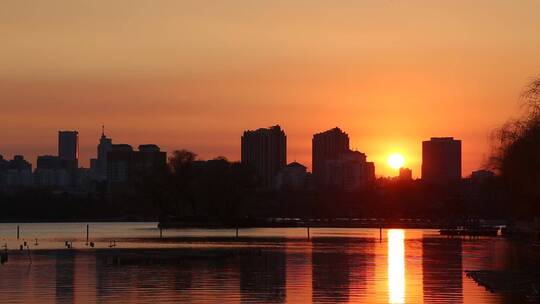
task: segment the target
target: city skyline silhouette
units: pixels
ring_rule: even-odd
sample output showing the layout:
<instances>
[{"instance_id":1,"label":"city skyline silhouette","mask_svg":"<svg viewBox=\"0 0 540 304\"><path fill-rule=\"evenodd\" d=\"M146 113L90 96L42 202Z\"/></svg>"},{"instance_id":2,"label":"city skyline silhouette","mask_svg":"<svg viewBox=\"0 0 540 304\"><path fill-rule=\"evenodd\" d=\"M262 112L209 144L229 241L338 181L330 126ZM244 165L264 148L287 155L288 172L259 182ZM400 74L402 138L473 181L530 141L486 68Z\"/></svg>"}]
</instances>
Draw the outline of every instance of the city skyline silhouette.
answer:
<instances>
[{"instance_id":1,"label":"city skyline silhouette","mask_svg":"<svg viewBox=\"0 0 540 304\"><path fill-rule=\"evenodd\" d=\"M362 0L358 1L296 0L151 0L90 1L86 0L0 1L0 303L242 303L265 304L355 303L378 304L431 303L481 304L504 303L540 303L540 1L474 0Z\"/></svg>"},{"instance_id":2,"label":"city skyline silhouette","mask_svg":"<svg viewBox=\"0 0 540 304\"><path fill-rule=\"evenodd\" d=\"M19 1L8 0L0 13L6 41L0 61L0 129L1 153L5 155L23 154L34 160L39 153L55 152L53 140L57 129L76 129L81 133L81 164L87 167L103 122L108 126L110 135L122 142L157 142L166 151L182 148L193 150L206 159L221 155L231 159L241 159L236 137L244 130L279 124L287 131L289 138L288 153L310 168L310 141L313 133L339 126L351 134L351 147L369 155L384 176L397 172L383 164L391 152L402 152L416 177L420 171L421 141L434 136L453 136L463 140L463 172L466 176L483 165L490 153L489 134L508 118L520 115L519 95L523 86L538 74L540 43L535 31L540 25L537 15L538 3L527 1L518 6L502 1L491 3L488 8L481 2L428 2L398 3L393 1L348 3L298 2L279 5L241 1L211 5L194 1L169 2L159 0L154 6L143 2L83 3L55 0L55 4L37 3L30 8Z\"/></svg>"}]
</instances>

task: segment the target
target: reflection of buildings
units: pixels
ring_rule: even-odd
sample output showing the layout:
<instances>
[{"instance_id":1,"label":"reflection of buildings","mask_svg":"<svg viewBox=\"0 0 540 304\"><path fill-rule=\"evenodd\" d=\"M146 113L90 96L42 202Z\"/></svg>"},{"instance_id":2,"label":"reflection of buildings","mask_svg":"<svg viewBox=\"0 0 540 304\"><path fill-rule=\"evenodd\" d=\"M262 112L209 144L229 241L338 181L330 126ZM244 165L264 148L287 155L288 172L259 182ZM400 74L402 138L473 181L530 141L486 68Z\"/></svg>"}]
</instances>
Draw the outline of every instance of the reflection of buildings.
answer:
<instances>
[{"instance_id":1,"label":"reflection of buildings","mask_svg":"<svg viewBox=\"0 0 540 304\"><path fill-rule=\"evenodd\" d=\"M349 302L350 280L353 270L348 251L349 243L339 243L337 246L331 242L319 241L315 239L312 242L313 246L312 253L312 300L314 303L327 302L342 303Z\"/></svg>"},{"instance_id":2,"label":"reflection of buildings","mask_svg":"<svg viewBox=\"0 0 540 304\"><path fill-rule=\"evenodd\" d=\"M522 267L536 266L522 264L530 253L503 240L483 240L467 242L456 239L429 238L415 239L412 235L414 231L392 230L382 242L361 240L339 241L316 239L304 243L287 242L286 249L265 251L260 255L243 255L239 258L194 260L176 265L107 265L106 260L116 254L110 251L61 250L53 253L34 254L32 267L12 267L8 265L1 268L0 293L4 302L27 303L190 303L194 302L219 303L333 303L338 302L361 303L522 303L511 298L491 293L464 276L462 269L522 270ZM27 264L26 254L15 254L10 263Z\"/></svg>"},{"instance_id":3,"label":"reflection of buildings","mask_svg":"<svg viewBox=\"0 0 540 304\"><path fill-rule=\"evenodd\" d=\"M311 259L312 255L312 251L310 246L297 246L299 244L287 242L286 247L287 260L286 269L286 303L310 303L312 298L312 263Z\"/></svg>"},{"instance_id":4,"label":"reflection of buildings","mask_svg":"<svg viewBox=\"0 0 540 304\"><path fill-rule=\"evenodd\" d=\"M423 141L422 146L422 180L430 182L448 182L459 181L461 178L461 140L455 140L451 137L444 137L438 138L434 137L427 141Z\"/></svg>"},{"instance_id":5,"label":"reflection of buildings","mask_svg":"<svg viewBox=\"0 0 540 304\"><path fill-rule=\"evenodd\" d=\"M366 161L366 154L356 151L349 150L349 135L337 127L321 133L314 134L312 142L312 151L313 173L315 182L318 186L348 190L355 190L374 181L375 177L375 172L374 163Z\"/></svg>"},{"instance_id":6,"label":"reflection of buildings","mask_svg":"<svg viewBox=\"0 0 540 304\"><path fill-rule=\"evenodd\" d=\"M75 255L77 254L72 251L58 251L56 258L56 282L55 280L56 288L56 303L74 303L74 287L75 283L74 279L75 273Z\"/></svg>"},{"instance_id":7,"label":"reflection of buildings","mask_svg":"<svg viewBox=\"0 0 540 304\"><path fill-rule=\"evenodd\" d=\"M96 261L95 268L96 303L128 303L134 300L134 297L131 292L136 288L136 277L132 271L126 271L126 268L112 266L106 264L106 260ZM103 259L103 256L99 257L96 254L96 259L100 258ZM152 278L147 274L146 278Z\"/></svg>"},{"instance_id":8,"label":"reflection of buildings","mask_svg":"<svg viewBox=\"0 0 540 304\"><path fill-rule=\"evenodd\" d=\"M371 241L355 239L353 240L347 240L343 239L338 241L313 239L312 244L312 303L336 303L355 302L362 303L371 301L367 295L370 272L374 266L375 257L373 244Z\"/></svg>"},{"instance_id":9,"label":"reflection of buildings","mask_svg":"<svg viewBox=\"0 0 540 304\"><path fill-rule=\"evenodd\" d=\"M285 251L281 250L275 251L266 251L260 256L249 256L243 257L240 263L240 290L242 299L241 302L272 303L285 303L286 271L287 264L286 259L287 257Z\"/></svg>"},{"instance_id":10,"label":"reflection of buildings","mask_svg":"<svg viewBox=\"0 0 540 304\"><path fill-rule=\"evenodd\" d=\"M461 303L463 299L462 288L462 279L463 275L462 262L462 243L461 239L443 239L435 237L431 238L423 237L422 244L423 257L422 261L423 275L423 287L424 301L427 302L433 301L443 296L447 299L451 297L453 303Z\"/></svg>"},{"instance_id":11,"label":"reflection of buildings","mask_svg":"<svg viewBox=\"0 0 540 304\"><path fill-rule=\"evenodd\" d=\"M286 135L279 125L268 128L263 128L252 131L252 130L245 131L241 139L241 162L250 165L255 169L261 179L263 187L272 187L275 183L276 176L280 170L286 166Z\"/></svg>"}]
</instances>

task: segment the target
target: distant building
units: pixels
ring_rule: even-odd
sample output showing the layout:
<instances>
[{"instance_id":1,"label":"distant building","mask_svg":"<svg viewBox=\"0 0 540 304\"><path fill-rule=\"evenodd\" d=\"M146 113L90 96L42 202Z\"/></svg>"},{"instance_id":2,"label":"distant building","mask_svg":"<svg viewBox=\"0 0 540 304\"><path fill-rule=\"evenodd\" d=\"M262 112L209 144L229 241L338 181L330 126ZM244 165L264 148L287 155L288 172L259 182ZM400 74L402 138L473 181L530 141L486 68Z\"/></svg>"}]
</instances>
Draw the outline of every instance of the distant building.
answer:
<instances>
[{"instance_id":1,"label":"distant building","mask_svg":"<svg viewBox=\"0 0 540 304\"><path fill-rule=\"evenodd\" d=\"M136 183L140 181L145 177L158 173L166 167L166 152L162 152L157 145L140 145L138 151L134 151L130 145L124 144L113 144L107 156L107 182L109 187L109 191L114 192L132 192Z\"/></svg>"},{"instance_id":2,"label":"distant building","mask_svg":"<svg viewBox=\"0 0 540 304\"><path fill-rule=\"evenodd\" d=\"M286 166L286 135L279 125L268 128L263 128L255 130L249 130L244 132L241 138L241 163L252 166L256 171L261 180L263 186L267 188L274 187L276 176L280 170Z\"/></svg>"},{"instance_id":3,"label":"distant building","mask_svg":"<svg viewBox=\"0 0 540 304\"><path fill-rule=\"evenodd\" d=\"M374 183L376 179L375 172L375 166L374 162L366 162L364 166L364 170L365 182L368 184L372 184Z\"/></svg>"},{"instance_id":4,"label":"distant building","mask_svg":"<svg viewBox=\"0 0 540 304\"><path fill-rule=\"evenodd\" d=\"M112 139L105 136L104 128L103 126L102 130L102 134L97 148L97 159L91 159L91 173L94 179L101 181L107 179L107 158L108 152L112 150Z\"/></svg>"},{"instance_id":5,"label":"distant building","mask_svg":"<svg viewBox=\"0 0 540 304\"><path fill-rule=\"evenodd\" d=\"M398 180L406 181L414 179L412 177L412 170L408 168L401 168L400 167L399 172Z\"/></svg>"},{"instance_id":6,"label":"distant building","mask_svg":"<svg viewBox=\"0 0 540 304\"><path fill-rule=\"evenodd\" d=\"M96 190L96 186L94 182L93 184L93 179L91 171L91 169L85 168L79 168L77 171L76 190L79 192L95 192Z\"/></svg>"},{"instance_id":7,"label":"distant building","mask_svg":"<svg viewBox=\"0 0 540 304\"><path fill-rule=\"evenodd\" d=\"M68 161L74 161L76 165L75 165L74 169L78 166L77 162L79 158L79 136L77 131L59 131L58 138L58 155L61 160Z\"/></svg>"},{"instance_id":8,"label":"distant building","mask_svg":"<svg viewBox=\"0 0 540 304\"><path fill-rule=\"evenodd\" d=\"M11 189L26 187L30 187L33 185L32 170L32 165L27 161L26 161L22 155L15 155L12 160L5 160L0 154L0 188Z\"/></svg>"},{"instance_id":9,"label":"distant building","mask_svg":"<svg viewBox=\"0 0 540 304\"><path fill-rule=\"evenodd\" d=\"M58 142L58 156L62 162L64 168L68 174L69 186L75 187L77 182L78 167L79 153L79 135L77 131L59 131Z\"/></svg>"},{"instance_id":10,"label":"distant building","mask_svg":"<svg viewBox=\"0 0 540 304\"><path fill-rule=\"evenodd\" d=\"M7 162L7 168L10 169L20 171L30 171L32 170L32 166L29 162L24 159L24 156L20 155L15 155L13 159L12 160Z\"/></svg>"},{"instance_id":11,"label":"distant building","mask_svg":"<svg viewBox=\"0 0 540 304\"><path fill-rule=\"evenodd\" d=\"M433 137L428 141L424 141L422 145L422 180L424 181L440 183L460 181L461 177L461 141L450 137Z\"/></svg>"},{"instance_id":12,"label":"distant building","mask_svg":"<svg viewBox=\"0 0 540 304\"><path fill-rule=\"evenodd\" d=\"M320 133L314 134L312 142L312 153L313 177L316 187L331 188L351 191L359 189L371 183L375 180L375 167L373 162L367 162L367 158L365 154L358 151L351 151L349 147L349 136L338 127Z\"/></svg>"},{"instance_id":13,"label":"distant building","mask_svg":"<svg viewBox=\"0 0 540 304\"><path fill-rule=\"evenodd\" d=\"M34 172L34 185L39 188L46 188L63 189L68 187L71 183L71 177L66 167L66 160L62 160L57 156L46 155L42 156L38 156L37 161L37 166ZM72 164L72 161L68 160L67 161L68 164ZM68 165L69 169L72 168Z\"/></svg>"},{"instance_id":14,"label":"distant building","mask_svg":"<svg viewBox=\"0 0 540 304\"><path fill-rule=\"evenodd\" d=\"M312 169L314 180L317 185L323 185L328 182L327 165L327 161L331 160L335 160L343 153L349 152L349 135L337 127L320 133L314 134L312 141Z\"/></svg>"},{"instance_id":15,"label":"distant building","mask_svg":"<svg viewBox=\"0 0 540 304\"><path fill-rule=\"evenodd\" d=\"M307 168L301 164L297 162L292 162L280 170L277 175L276 182L276 188L279 190L293 190L295 191L305 189L307 186L307 176L308 178Z\"/></svg>"},{"instance_id":16,"label":"distant building","mask_svg":"<svg viewBox=\"0 0 540 304\"><path fill-rule=\"evenodd\" d=\"M489 170L476 170L478 171L473 171L471 174L471 180L476 183L483 183L492 179L495 177L495 173Z\"/></svg>"},{"instance_id":17,"label":"distant building","mask_svg":"<svg viewBox=\"0 0 540 304\"><path fill-rule=\"evenodd\" d=\"M349 151L340 154L334 159L330 159L326 161L325 175L326 179L324 182L325 187L349 191L358 190L373 182L375 180L374 171L374 163L366 161L366 154L356 151Z\"/></svg>"},{"instance_id":18,"label":"distant building","mask_svg":"<svg viewBox=\"0 0 540 304\"><path fill-rule=\"evenodd\" d=\"M113 144L110 151L108 152L107 161L107 180L109 185L122 184L127 184L129 180L129 168L132 161L134 151L130 145L124 144Z\"/></svg>"}]
</instances>

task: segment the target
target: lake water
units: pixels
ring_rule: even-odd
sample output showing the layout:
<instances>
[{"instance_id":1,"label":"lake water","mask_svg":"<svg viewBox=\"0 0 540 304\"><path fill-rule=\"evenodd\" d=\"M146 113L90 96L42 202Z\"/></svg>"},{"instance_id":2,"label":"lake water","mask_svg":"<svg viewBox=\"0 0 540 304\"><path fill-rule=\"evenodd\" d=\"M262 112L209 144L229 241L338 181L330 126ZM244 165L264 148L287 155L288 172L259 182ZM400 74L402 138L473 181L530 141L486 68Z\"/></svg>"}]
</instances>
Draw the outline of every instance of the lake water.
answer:
<instances>
[{"instance_id":1,"label":"lake water","mask_svg":"<svg viewBox=\"0 0 540 304\"><path fill-rule=\"evenodd\" d=\"M383 230L381 239L379 229L310 229L310 240L304 228L277 229L241 229L237 240L234 230L164 230L164 240L160 241L156 223L90 223L90 240L95 242L95 248L86 247L86 223L49 223L45 224L20 224L20 239L17 241L17 224L0 224L0 245L8 244L9 262L0 267L0 303L272 303L521 303L521 297L489 293L466 276L464 270L506 270L515 268L515 246L501 238L451 239L439 236L436 230L407 230L397 229ZM106 261L107 254L124 249L128 252L137 252L152 248L168 253L194 251L203 253L214 250L249 253L227 258L205 258L189 260L172 265L114 265ZM65 249L65 241L72 241L74 249ZM30 249L17 250L25 240ZM175 243L169 240L181 237L190 237ZM108 248L112 240L117 241L114 249Z\"/></svg>"}]
</instances>

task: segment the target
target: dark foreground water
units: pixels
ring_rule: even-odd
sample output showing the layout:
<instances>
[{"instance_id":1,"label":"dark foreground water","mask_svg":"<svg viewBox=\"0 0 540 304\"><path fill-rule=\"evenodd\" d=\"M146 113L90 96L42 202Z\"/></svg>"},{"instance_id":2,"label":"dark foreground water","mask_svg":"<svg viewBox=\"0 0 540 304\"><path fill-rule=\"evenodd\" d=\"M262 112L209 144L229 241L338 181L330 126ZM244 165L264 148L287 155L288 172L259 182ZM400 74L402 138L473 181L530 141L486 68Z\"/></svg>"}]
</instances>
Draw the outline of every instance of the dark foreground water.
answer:
<instances>
[{"instance_id":1,"label":"dark foreground water","mask_svg":"<svg viewBox=\"0 0 540 304\"><path fill-rule=\"evenodd\" d=\"M96 249L91 249L85 245L86 223L52 224L21 224L20 240L16 239L16 224L0 224L0 245L6 244L10 250L9 262L0 267L0 303L271 303L519 303L524 300L517 296L490 293L465 276L464 270L506 270L515 267L515 246L500 238L452 239L441 237L433 230L384 230L380 240L379 229L311 229L311 240L307 239L306 229L252 229L240 230L240 240L235 239L235 230L166 230L164 237L190 237L179 242L165 242L154 239L160 235L155 223L90 224L90 239L96 242ZM169 255L197 252L201 258L190 259L171 265L115 265L106 260L108 256L145 252L146 248L155 248L155 255L165 252ZM232 257L207 256L208 252L242 252ZM26 240L31 250L15 250ZM65 240L73 242L74 249L64 249ZM117 248L109 248L110 240L116 240Z\"/></svg>"}]
</instances>

